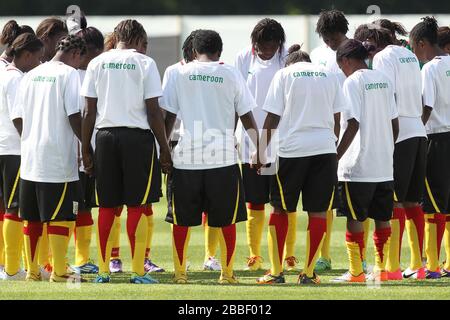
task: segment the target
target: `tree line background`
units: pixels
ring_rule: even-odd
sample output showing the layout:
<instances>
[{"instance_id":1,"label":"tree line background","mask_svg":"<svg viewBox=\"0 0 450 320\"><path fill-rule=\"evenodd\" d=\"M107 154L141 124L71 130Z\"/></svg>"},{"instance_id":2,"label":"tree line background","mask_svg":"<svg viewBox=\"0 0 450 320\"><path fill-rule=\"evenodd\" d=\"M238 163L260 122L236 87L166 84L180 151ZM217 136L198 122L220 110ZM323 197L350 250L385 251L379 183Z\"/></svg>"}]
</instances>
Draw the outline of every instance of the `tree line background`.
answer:
<instances>
[{"instance_id":1,"label":"tree line background","mask_svg":"<svg viewBox=\"0 0 450 320\"><path fill-rule=\"evenodd\" d=\"M323 9L336 8L343 11L347 14L365 14L369 5L379 5L382 14L434 13L432 14L450 13L450 0L338 0L334 1L324 0L196 0L30 0L0 0L1 16L30 15L63 15L67 6L74 4L79 5L87 15L240 15L317 14Z\"/></svg>"}]
</instances>

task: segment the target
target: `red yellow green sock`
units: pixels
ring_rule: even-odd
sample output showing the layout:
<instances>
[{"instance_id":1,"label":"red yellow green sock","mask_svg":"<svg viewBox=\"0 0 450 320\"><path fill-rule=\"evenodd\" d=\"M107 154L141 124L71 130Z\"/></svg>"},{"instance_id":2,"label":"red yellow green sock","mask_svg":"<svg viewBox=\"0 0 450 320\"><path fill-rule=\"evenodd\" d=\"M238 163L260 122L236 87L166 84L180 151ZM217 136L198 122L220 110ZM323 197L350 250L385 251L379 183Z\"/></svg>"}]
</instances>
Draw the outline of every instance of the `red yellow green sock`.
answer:
<instances>
[{"instance_id":1,"label":"red yellow green sock","mask_svg":"<svg viewBox=\"0 0 450 320\"><path fill-rule=\"evenodd\" d=\"M288 218L287 214L281 214L271 213L269 220L268 244L269 246L269 258L271 262L271 274L274 276L278 276L282 273L283 269L283 262L285 242L288 228Z\"/></svg>"},{"instance_id":2,"label":"red yellow green sock","mask_svg":"<svg viewBox=\"0 0 450 320\"><path fill-rule=\"evenodd\" d=\"M247 240L250 251L250 256L252 257L261 256L261 244L265 218L265 204L254 204L248 203L248 209L247 211L248 219L246 223L247 235Z\"/></svg>"},{"instance_id":3,"label":"red yellow green sock","mask_svg":"<svg viewBox=\"0 0 450 320\"><path fill-rule=\"evenodd\" d=\"M220 230L219 237L220 243L221 255L222 275L228 277L233 277L233 267L235 254L236 242L236 225L234 224L229 226L218 228Z\"/></svg>"},{"instance_id":4,"label":"red yellow green sock","mask_svg":"<svg viewBox=\"0 0 450 320\"><path fill-rule=\"evenodd\" d=\"M389 248L389 244L391 237L391 228L389 227L387 228L381 228L374 231L373 237L375 248L375 262L374 271L379 272L386 271L386 262L388 254Z\"/></svg>"},{"instance_id":5,"label":"red yellow green sock","mask_svg":"<svg viewBox=\"0 0 450 320\"><path fill-rule=\"evenodd\" d=\"M304 270L303 268L303 272L306 276L311 277L313 276L315 264L319 256L321 246L324 240L327 228L327 223L326 218L314 217L309 217L309 220L307 232L307 241L306 250L307 248Z\"/></svg>"},{"instance_id":6,"label":"red yellow green sock","mask_svg":"<svg viewBox=\"0 0 450 320\"><path fill-rule=\"evenodd\" d=\"M75 266L81 266L89 262L90 256L90 248L92 236L92 227L94 223L91 212L87 211L88 212L79 212L76 219L75 232L74 230L75 240Z\"/></svg>"},{"instance_id":7,"label":"red yellow green sock","mask_svg":"<svg viewBox=\"0 0 450 320\"><path fill-rule=\"evenodd\" d=\"M8 275L13 275L17 273L20 269L22 249L23 247L23 221L15 214L4 214L4 220L3 231L5 251L5 270Z\"/></svg>"},{"instance_id":8,"label":"red yellow green sock","mask_svg":"<svg viewBox=\"0 0 450 320\"><path fill-rule=\"evenodd\" d=\"M284 259L288 258L289 257L295 257L295 246L296 242L297 214L296 212L289 212L291 213L287 213L288 217L288 229L286 238L285 251Z\"/></svg>"},{"instance_id":9,"label":"red yellow green sock","mask_svg":"<svg viewBox=\"0 0 450 320\"><path fill-rule=\"evenodd\" d=\"M410 269L416 270L422 267L423 247L424 238L425 222L424 214L420 206L416 206L418 207L405 208L406 214L406 228L409 242L409 246L411 251Z\"/></svg>"},{"instance_id":10,"label":"red yellow green sock","mask_svg":"<svg viewBox=\"0 0 450 320\"><path fill-rule=\"evenodd\" d=\"M187 258L186 259L187 253L187 248L189 243L190 237L190 228L184 226L172 225L172 237L173 253L174 269L175 277L185 276L187 272L186 264Z\"/></svg>"},{"instance_id":11,"label":"red yellow green sock","mask_svg":"<svg viewBox=\"0 0 450 320\"><path fill-rule=\"evenodd\" d=\"M74 221L50 221L47 226L47 230L49 241L50 248L52 252L52 261L53 273L58 276L62 276L66 274L67 270L66 259L69 241L70 229L72 229L76 226Z\"/></svg>"},{"instance_id":12,"label":"red yellow green sock","mask_svg":"<svg viewBox=\"0 0 450 320\"><path fill-rule=\"evenodd\" d=\"M330 252L331 236L334 217L333 210L329 210L328 212L327 210L327 218L326 216L327 225L325 237L321 248L320 257L330 261L331 259Z\"/></svg>"},{"instance_id":13,"label":"red yellow green sock","mask_svg":"<svg viewBox=\"0 0 450 320\"><path fill-rule=\"evenodd\" d=\"M106 208L100 207L99 211L97 227L98 230L97 235L98 259L99 267L99 273L109 273L109 263L111 255L114 240L116 236L117 228L114 228L113 226L116 216L117 208Z\"/></svg>"},{"instance_id":14,"label":"red yellow green sock","mask_svg":"<svg viewBox=\"0 0 450 320\"><path fill-rule=\"evenodd\" d=\"M40 222L33 222L25 221L23 230L24 236L24 246L26 255L27 265L27 271L29 274L40 275L39 262L39 252L40 248L39 243L42 236L43 230L43 224Z\"/></svg>"},{"instance_id":15,"label":"red yellow green sock","mask_svg":"<svg viewBox=\"0 0 450 320\"><path fill-rule=\"evenodd\" d=\"M142 276L145 274L144 268L144 264L146 248L146 244L148 233L147 220L144 214L145 208L143 207L128 207L127 224L127 232L130 245L131 249L132 265L132 272Z\"/></svg>"},{"instance_id":16,"label":"red yellow green sock","mask_svg":"<svg viewBox=\"0 0 450 320\"><path fill-rule=\"evenodd\" d=\"M397 272L400 268L401 246L404 229L405 227L406 213L404 208L394 208L393 216L390 222L391 224L391 236L389 244L388 256L386 262L386 270L390 272Z\"/></svg>"},{"instance_id":17,"label":"red yellow green sock","mask_svg":"<svg viewBox=\"0 0 450 320\"><path fill-rule=\"evenodd\" d=\"M349 271L353 276L357 276L363 273L362 262L363 251L365 246L364 238L365 234L364 232L360 232L356 233L347 231L346 235L346 239L347 253L349 261Z\"/></svg>"},{"instance_id":18,"label":"red yellow green sock","mask_svg":"<svg viewBox=\"0 0 450 320\"><path fill-rule=\"evenodd\" d=\"M147 232L146 245L145 258L149 258L151 250L151 246L153 237L153 230L154 226L153 213L152 206L150 205L146 207L144 212L147 223Z\"/></svg>"}]
</instances>

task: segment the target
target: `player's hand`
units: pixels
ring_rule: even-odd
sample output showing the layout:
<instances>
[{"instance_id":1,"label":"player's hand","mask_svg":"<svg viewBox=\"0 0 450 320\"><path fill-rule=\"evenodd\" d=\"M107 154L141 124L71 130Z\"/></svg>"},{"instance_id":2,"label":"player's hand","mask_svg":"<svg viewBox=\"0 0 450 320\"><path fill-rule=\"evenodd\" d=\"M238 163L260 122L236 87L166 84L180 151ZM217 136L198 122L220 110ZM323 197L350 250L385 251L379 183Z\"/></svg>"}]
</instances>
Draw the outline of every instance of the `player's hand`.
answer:
<instances>
[{"instance_id":1,"label":"player's hand","mask_svg":"<svg viewBox=\"0 0 450 320\"><path fill-rule=\"evenodd\" d=\"M262 155L258 154L261 153L257 151L253 153L251 159L251 163L250 167L257 170L259 174L261 167L263 167L267 162L267 160L264 153Z\"/></svg>"},{"instance_id":2,"label":"player's hand","mask_svg":"<svg viewBox=\"0 0 450 320\"><path fill-rule=\"evenodd\" d=\"M172 171L173 163L171 158L171 154L169 150L170 149L161 149L160 154L160 163L162 172L166 174L170 173Z\"/></svg>"},{"instance_id":3,"label":"player's hand","mask_svg":"<svg viewBox=\"0 0 450 320\"><path fill-rule=\"evenodd\" d=\"M84 168L86 173L87 174L92 177L94 176L94 164L93 157L91 152L83 152L82 155Z\"/></svg>"}]
</instances>

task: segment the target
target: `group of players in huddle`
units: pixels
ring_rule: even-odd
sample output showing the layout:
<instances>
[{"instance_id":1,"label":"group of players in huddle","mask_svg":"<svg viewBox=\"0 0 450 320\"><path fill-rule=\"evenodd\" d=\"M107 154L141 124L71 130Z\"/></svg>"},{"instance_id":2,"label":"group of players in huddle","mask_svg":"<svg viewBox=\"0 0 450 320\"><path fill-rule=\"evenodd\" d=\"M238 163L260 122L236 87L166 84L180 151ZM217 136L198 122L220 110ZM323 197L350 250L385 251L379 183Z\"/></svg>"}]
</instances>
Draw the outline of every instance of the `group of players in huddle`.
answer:
<instances>
[{"instance_id":1,"label":"group of players in huddle","mask_svg":"<svg viewBox=\"0 0 450 320\"><path fill-rule=\"evenodd\" d=\"M383 19L358 26L352 39L347 38L349 22L341 11L321 11L316 30L325 43L308 54L298 44L286 49L285 31L278 21L267 18L258 22L251 33L251 44L237 55L234 67L220 61L223 42L217 31L194 30L183 43L183 60L167 68L162 83L155 61L147 55L148 37L142 25L136 20L122 20L105 39L99 30L88 25L85 16L65 21L54 17L43 20L35 31L12 20L4 26L0 41L6 48L1 57L0 84L0 279L53 282L84 281L82 274L95 273L95 283L110 283L112 273L123 271L119 253L120 217L125 205L127 211L126 228L131 250L131 283L144 284L158 283L150 273L165 271L150 260L153 225L152 205L162 198L162 173L166 176L167 220L172 226L174 283L188 283L187 249L192 226L205 226L205 270L221 270L219 284L239 283L233 272L236 243L236 223L246 221L249 254L247 269L262 270L261 243L265 226L265 207L270 202L271 210L268 221L268 250L271 269L255 281L260 284L285 283L284 270L294 270L299 262L295 256L297 209L301 193L302 209L308 213L306 253L297 284L318 284L320 273L331 269L330 244L334 213L347 218L346 245L350 270L332 281L343 282L365 282L369 280L435 279L450 276L450 69L450 28L440 27L434 17L425 17L409 32L409 42L400 38L408 35L402 24ZM374 220L375 265L369 273L366 260L370 219ZM400 264L401 242L406 227L411 255L410 266L402 271ZM91 261L90 248L94 222L91 210L98 206L96 229L98 266ZM67 251L72 234L75 239L75 263L68 266ZM444 239L446 261L440 264L440 247ZM219 246L220 260L214 257Z\"/></svg>"}]
</instances>

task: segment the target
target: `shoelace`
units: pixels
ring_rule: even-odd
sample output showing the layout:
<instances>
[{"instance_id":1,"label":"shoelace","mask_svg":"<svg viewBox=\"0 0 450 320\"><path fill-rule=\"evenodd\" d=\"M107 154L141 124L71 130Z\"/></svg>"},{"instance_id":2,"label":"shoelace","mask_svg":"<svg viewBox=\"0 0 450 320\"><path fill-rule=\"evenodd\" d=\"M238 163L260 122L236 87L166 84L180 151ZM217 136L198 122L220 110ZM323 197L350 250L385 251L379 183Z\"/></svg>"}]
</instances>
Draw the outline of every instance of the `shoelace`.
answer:
<instances>
[{"instance_id":1,"label":"shoelace","mask_svg":"<svg viewBox=\"0 0 450 320\"><path fill-rule=\"evenodd\" d=\"M297 258L293 256L289 256L291 257L288 257L285 259L287 264L290 266L296 266L294 265L299 263L299 262Z\"/></svg>"},{"instance_id":2,"label":"shoelace","mask_svg":"<svg viewBox=\"0 0 450 320\"><path fill-rule=\"evenodd\" d=\"M256 257L247 257L247 264L248 266L252 266L258 261L256 260L260 259L262 263L263 260L262 257L258 256L254 256Z\"/></svg>"}]
</instances>

